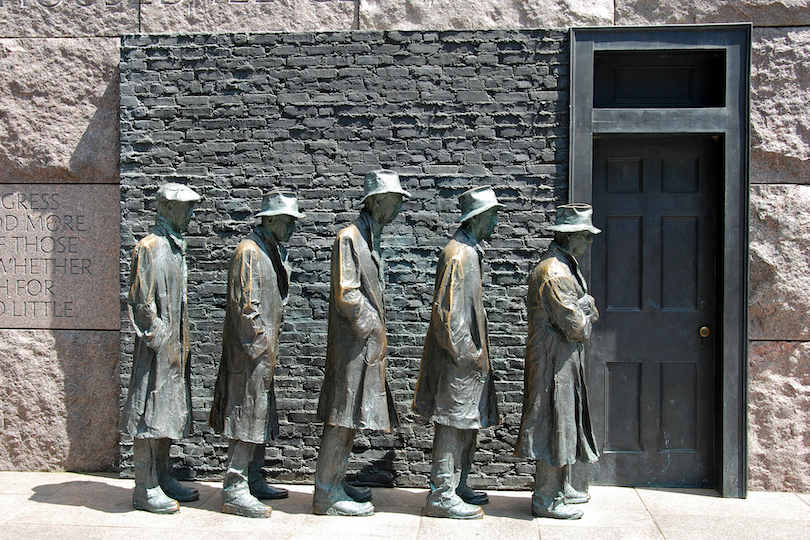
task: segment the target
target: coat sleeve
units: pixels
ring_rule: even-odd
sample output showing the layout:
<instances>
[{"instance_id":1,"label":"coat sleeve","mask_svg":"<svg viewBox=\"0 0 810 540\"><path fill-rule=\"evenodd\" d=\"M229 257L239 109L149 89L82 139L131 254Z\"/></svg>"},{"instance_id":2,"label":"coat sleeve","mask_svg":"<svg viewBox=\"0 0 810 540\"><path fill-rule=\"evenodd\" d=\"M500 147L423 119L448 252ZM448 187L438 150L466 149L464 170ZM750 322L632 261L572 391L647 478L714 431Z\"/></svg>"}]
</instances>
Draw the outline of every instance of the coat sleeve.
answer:
<instances>
[{"instance_id":1,"label":"coat sleeve","mask_svg":"<svg viewBox=\"0 0 810 540\"><path fill-rule=\"evenodd\" d=\"M337 264L333 267L338 273L334 282L336 286L335 296L335 305L339 313L351 323L351 327L358 337L365 339L376 329L380 328L382 324L380 315L361 292L361 271L359 257L354 241L350 236L340 235L336 241L333 257L337 257Z\"/></svg>"},{"instance_id":2,"label":"coat sleeve","mask_svg":"<svg viewBox=\"0 0 810 540\"><path fill-rule=\"evenodd\" d=\"M539 289L540 300L548 313L551 324L565 341L572 342L582 342L588 340L591 334L591 316L584 310L579 298L574 280L566 276L555 276L547 280Z\"/></svg>"},{"instance_id":3,"label":"coat sleeve","mask_svg":"<svg viewBox=\"0 0 810 540\"><path fill-rule=\"evenodd\" d=\"M458 363L465 364L476 360L481 353L481 348L473 338L472 329L477 322L470 319L472 315L471 309L466 306L464 286L464 269L461 261L453 259L443 267L434 301L432 317L435 335L440 346Z\"/></svg>"},{"instance_id":4,"label":"coat sleeve","mask_svg":"<svg viewBox=\"0 0 810 540\"><path fill-rule=\"evenodd\" d=\"M137 336L145 342L152 350L158 350L168 338L168 326L160 317L160 300L158 296L156 263L152 246L144 243L139 243L133 252L130 280L131 284L127 300L129 317Z\"/></svg>"},{"instance_id":5,"label":"coat sleeve","mask_svg":"<svg viewBox=\"0 0 810 540\"><path fill-rule=\"evenodd\" d=\"M229 301L232 312L237 321L236 327L238 339L251 359L255 359L266 353L270 347L270 337L261 313L262 286L273 286L262 282L258 259L258 252L254 249L237 249L232 263L230 288L231 294Z\"/></svg>"}]
</instances>

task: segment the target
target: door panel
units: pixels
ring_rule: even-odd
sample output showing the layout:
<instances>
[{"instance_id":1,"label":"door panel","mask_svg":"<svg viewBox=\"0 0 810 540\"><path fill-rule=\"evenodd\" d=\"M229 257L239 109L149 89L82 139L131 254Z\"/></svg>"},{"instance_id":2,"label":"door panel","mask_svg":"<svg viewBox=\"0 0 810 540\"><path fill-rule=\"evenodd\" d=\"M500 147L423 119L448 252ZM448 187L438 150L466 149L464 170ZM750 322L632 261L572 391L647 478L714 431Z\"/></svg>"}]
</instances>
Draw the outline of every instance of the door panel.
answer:
<instances>
[{"instance_id":1,"label":"door panel","mask_svg":"<svg viewBox=\"0 0 810 540\"><path fill-rule=\"evenodd\" d=\"M593 483L620 485L713 486L715 342L713 334L703 339L698 332L704 325L714 330L716 302L715 257L716 235L716 188L723 183L718 171L722 163L722 146L711 135L631 136L618 135L594 138L593 200L595 225L605 231L593 239L591 287L601 314L590 343L589 381L594 425L603 453L591 470Z\"/></svg>"}]
</instances>

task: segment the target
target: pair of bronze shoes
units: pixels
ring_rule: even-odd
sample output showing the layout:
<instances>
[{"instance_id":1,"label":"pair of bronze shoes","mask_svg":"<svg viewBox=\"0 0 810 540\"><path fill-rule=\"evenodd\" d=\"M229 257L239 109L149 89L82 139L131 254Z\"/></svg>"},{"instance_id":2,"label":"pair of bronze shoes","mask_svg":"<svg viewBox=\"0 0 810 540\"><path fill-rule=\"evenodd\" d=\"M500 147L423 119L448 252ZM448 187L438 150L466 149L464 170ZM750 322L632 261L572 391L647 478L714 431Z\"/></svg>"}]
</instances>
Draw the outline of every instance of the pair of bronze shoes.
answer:
<instances>
[{"instance_id":1,"label":"pair of bronze shoes","mask_svg":"<svg viewBox=\"0 0 810 540\"><path fill-rule=\"evenodd\" d=\"M272 507L264 504L259 500L276 499L282 499L289 496L288 490L281 488L276 488L269 485L261 478L257 478L250 481L248 487L242 483L230 488L223 488L223 502L222 509L224 513L253 518L269 518L272 512Z\"/></svg>"},{"instance_id":2,"label":"pair of bronze shoes","mask_svg":"<svg viewBox=\"0 0 810 540\"><path fill-rule=\"evenodd\" d=\"M199 493L197 489L182 486L177 480L170 476L160 478L160 484L153 488L146 488L141 485L136 485L133 497L133 507L136 509L161 514L170 514L177 513L180 508L179 502L189 502L199 500Z\"/></svg>"},{"instance_id":3,"label":"pair of bronze shoes","mask_svg":"<svg viewBox=\"0 0 810 540\"><path fill-rule=\"evenodd\" d=\"M365 487L358 487L350 485L344 480L337 488L329 492L316 488L313 499L313 513L320 515L343 516L370 516L374 514L374 507L371 502L372 496L371 488Z\"/></svg>"},{"instance_id":4,"label":"pair of bronze shoes","mask_svg":"<svg viewBox=\"0 0 810 540\"><path fill-rule=\"evenodd\" d=\"M489 502L487 494L483 492L473 490L464 483L456 488L456 497L440 500L431 500L429 495L425 510L425 515L429 517L434 517L456 519L479 519L483 518L484 513L480 506Z\"/></svg>"},{"instance_id":5,"label":"pair of bronze shoes","mask_svg":"<svg viewBox=\"0 0 810 540\"><path fill-rule=\"evenodd\" d=\"M542 497L533 496L532 501L532 514L536 517L547 517L557 519L579 519L584 515L582 511L569 505L587 503L590 499L590 494L583 492L579 492L570 487L563 492L558 492L557 496L549 501L544 501Z\"/></svg>"}]
</instances>

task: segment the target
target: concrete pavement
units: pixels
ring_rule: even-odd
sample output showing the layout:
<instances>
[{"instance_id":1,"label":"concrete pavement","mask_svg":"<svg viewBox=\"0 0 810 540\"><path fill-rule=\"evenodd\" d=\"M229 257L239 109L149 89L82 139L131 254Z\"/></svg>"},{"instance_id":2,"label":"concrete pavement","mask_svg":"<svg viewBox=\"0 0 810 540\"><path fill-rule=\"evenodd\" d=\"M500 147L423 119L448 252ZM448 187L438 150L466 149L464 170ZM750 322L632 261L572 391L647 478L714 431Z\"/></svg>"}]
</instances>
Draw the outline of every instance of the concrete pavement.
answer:
<instances>
[{"instance_id":1,"label":"concrete pavement","mask_svg":"<svg viewBox=\"0 0 810 540\"><path fill-rule=\"evenodd\" d=\"M648 488L591 487L592 502L582 506L585 516L576 522L531 518L529 492L489 492L490 500L484 520L460 521L423 517L422 510L427 490L374 488L375 516L363 518L324 517L310 514L312 486L288 485L290 498L273 502L273 515L266 521L221 514L218 482L194 482L202 497L195 503L182 503L180 514L165 516L132 510L131 500L134 481L101 474L0 472L0 539L34 539L221 540L266 538L276 540L334 539L451 540L472 538L529 540L696 539L784 539L797 540L810 539L810 494L752 492L746 500L719 498L714 491Z\"/></svg>"}]
</instances>

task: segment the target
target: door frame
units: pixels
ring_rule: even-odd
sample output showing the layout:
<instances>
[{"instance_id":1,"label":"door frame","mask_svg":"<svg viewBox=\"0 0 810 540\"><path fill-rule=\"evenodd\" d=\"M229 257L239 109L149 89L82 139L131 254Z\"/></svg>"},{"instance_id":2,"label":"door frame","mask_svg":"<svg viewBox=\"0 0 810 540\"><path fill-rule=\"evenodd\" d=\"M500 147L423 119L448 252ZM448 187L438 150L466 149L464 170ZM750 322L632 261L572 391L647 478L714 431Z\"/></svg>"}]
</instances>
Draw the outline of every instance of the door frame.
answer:
<instances>
[{"instance_id":1,"label":"door frame","mask_svg":"<svg viewBox=\"0 0 810 540\"><path fill-rule=\"evenodd\" d=\"M717 316L720 338L716 375L715 486L722 496L744 498L747 494L747 458L748 274L749 84L752 24L681 25L644 27L570 28L570 86L569 201L592 203L593 135L705 133L718 134L724 136L724 184L718 192L718 206L724 210L717 222L723 241L717 245L717 274L721 275ZM698 108L593 108L594 70L594 51L647 51L677 50L724 50L726 55L725 106ZM586 279L590 280L590 252L581 261Z\"/></svg>"}]
</instances>

